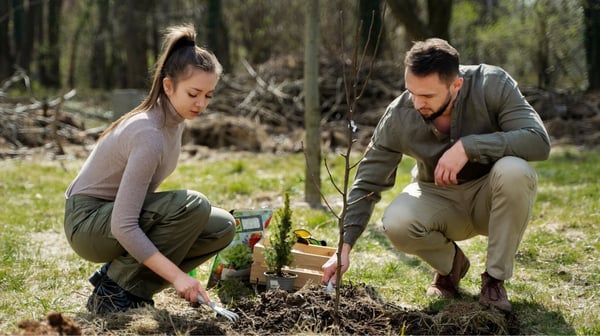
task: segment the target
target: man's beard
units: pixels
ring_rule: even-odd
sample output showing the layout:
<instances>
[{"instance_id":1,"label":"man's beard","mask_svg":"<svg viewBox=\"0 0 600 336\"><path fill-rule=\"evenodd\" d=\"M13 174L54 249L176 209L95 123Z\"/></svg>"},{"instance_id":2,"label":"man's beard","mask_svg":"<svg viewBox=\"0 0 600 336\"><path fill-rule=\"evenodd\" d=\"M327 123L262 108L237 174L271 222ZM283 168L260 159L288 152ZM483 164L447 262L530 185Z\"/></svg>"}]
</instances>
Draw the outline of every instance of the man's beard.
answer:
<instances>
[{"instance_id":1,"label":"man's beard","mask_svg":"<svg viewBox=\"0 0 600 336\"><path fill-rule=\"evenodd\" d=\"M450 104L452 99L452 97L449 93L448 95L448 99L446 103L437 111L434 113L428 116L423 116L423 119L426 121L432 121L442 115Z\"/></svg>"}]
</instances>

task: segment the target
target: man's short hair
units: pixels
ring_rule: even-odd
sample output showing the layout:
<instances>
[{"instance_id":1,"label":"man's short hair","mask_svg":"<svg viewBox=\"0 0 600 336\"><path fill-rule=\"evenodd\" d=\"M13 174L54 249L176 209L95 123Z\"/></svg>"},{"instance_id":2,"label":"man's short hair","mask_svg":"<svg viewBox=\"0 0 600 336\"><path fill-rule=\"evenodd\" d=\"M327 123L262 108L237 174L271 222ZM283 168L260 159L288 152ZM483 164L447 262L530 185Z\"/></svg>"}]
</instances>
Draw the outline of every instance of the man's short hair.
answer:
<instances>
[{"instance_id":1,"label":"man's short hair","mask_svg":"<svg viewBox=\"0 0 600 336\"><path fill-rule=\"evenodd\" d=\"M414 75L421 77L436 73L438 74L441 80L450 83L455 79L459 71L459 52L445 40L438 38L430 38L426 40L415 42L411 49L407 53L404 60L405 67Z\"/></svg>"}]
</instances>

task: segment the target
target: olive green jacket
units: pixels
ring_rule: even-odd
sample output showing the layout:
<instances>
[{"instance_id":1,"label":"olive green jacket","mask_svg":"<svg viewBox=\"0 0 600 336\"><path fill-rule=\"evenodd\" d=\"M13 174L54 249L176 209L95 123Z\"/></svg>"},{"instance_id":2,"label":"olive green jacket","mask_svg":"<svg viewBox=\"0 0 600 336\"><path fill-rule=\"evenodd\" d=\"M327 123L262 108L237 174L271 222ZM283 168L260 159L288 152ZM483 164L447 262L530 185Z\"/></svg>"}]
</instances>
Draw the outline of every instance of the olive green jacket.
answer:
<instances>
[{"instance_id":1,"label":"olive green jacket","mask_svg":"<svg viewBox=\"0 0 600 336\"><path fill-rule=\"evenodd\" d=\"M348 199L349 205L345 219L344 242L353 245L364 230L371 216L374 206L381 198L381 192L392 188L395 182L397 168L404 154L416 159L416 169L415 180L425 182L434 182L434 170L439 159L456 141L461 140L467 154L469 161L458 175L459 183L475 179L487 174L496 161L505 156L516 156L529 161L546 160L550 150L550 141L540 117L522 95L515 80L500 68L488 65L461 66L459 75L465 80L454 103L451 118L451 129L449 134L440 133L431 122L426 122L421 115L414 107L408 91L404 92L390 104L377 125L364 157L358 165L355 179Z\"/></svg>"}]
</instances>

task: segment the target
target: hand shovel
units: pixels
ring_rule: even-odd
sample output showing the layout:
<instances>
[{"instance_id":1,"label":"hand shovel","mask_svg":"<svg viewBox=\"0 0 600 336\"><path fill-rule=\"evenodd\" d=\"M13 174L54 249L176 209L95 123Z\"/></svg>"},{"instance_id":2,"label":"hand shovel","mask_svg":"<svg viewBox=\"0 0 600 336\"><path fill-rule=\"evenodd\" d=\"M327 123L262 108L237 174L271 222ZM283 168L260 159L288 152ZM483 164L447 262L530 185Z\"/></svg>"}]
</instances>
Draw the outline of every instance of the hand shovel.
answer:
<instances>
[{"instance_id":1,"label":"hand shovel","mask_svg":"<svg viewBox=\"0 0 600 336\"><path fill-rule=\"evenodd\" d=\"M237 321L239 319L239 315L236 313L219 306L216 305L215 302L211 301L210 303L206 303L202 296L198 294L197 299L199 303L205 304L218 314L223 316L227 318L229 320L233 322Z\"/></svg>"}]
</instances>

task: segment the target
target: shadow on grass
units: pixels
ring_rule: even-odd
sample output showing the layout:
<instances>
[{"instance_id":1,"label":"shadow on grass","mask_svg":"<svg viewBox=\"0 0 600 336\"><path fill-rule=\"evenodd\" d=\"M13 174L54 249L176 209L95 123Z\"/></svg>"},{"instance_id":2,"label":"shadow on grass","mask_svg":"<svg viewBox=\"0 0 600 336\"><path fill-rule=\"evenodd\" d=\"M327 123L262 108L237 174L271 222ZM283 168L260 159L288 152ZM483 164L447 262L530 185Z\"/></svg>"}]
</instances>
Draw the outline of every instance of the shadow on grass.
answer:
<instances>
[{"instance_id":1,"label":"shadow on grass","mask_svg":"<svg viewBox=\"0 0 600 336\"><path fill-rule=\"evenodd\" d=\"M429 314L438 317L438 323L442 329L438 330L440 334L480 334L539 335L573 335L577 332L566 320L560 311L551 310L535 302L526 302L512 301L513 311L508 313L500 311L494 308L487 308L478 304L478 295L462 294L460 298L454 299L442 299L434 301L423 310Z\"/></svg>"},{"instance_id":2,"label":"shadow on grass","mask_svg":"<svg viewBox=\"0 0 600 336\"><path fill-rule=\"evenodd\" d=\"M134 309L124 312L101 315L94 315L85 313L81 313L76 316L76 320L81 325L82 335L154 335L158 334L169 335L228 335L229 323L217 317L211 312L200 309L196 312L192 313L188 310L176 311L147 307L143 308Z\"/></svg>"}]
</instances>

